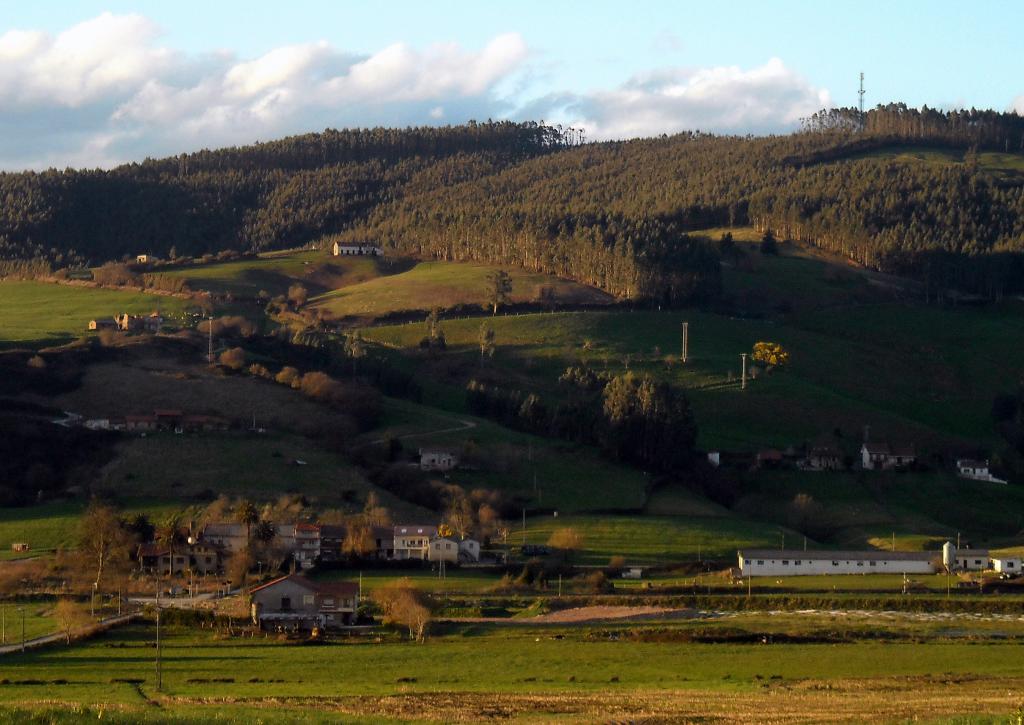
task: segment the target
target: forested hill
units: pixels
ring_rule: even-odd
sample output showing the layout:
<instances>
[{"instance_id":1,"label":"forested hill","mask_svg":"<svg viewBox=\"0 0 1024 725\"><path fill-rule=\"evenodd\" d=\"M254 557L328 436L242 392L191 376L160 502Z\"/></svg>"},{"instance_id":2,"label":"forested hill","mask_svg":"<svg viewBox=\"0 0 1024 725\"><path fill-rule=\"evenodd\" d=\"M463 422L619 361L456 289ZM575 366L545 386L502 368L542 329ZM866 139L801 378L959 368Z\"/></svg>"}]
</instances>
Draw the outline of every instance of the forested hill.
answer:
<instances>
[{"instance_id":1,"label":"forested hill","mask_svg":"<svg viewBox=\"0 0 1024 725\"><path fill-rule=\"evenodd\" d=\"M259 145L147 161L110 170L0 174L0 258L45 258L55 266L100 262L136 253L193 255L225 249L264 249L301 244L328 236L376 240L393 249L430 258L495 262L562 274L627 297L673 302L714 295L720 283L715 245L688 233L714 226L749 224L841 253L865 265L917 277L934 290L956 288L992 296L1024 291L1024 123L1016 114L969 111L946 113L891 104L861 115L850 109L834 109L809 118L803 131L785 137L737 138L692 133L646 140L581 144L576 133L534 123L489 123L437 129L330 131ZM898 148L942 149L942 157L912 163L888 151ZM993 173L991 158L999 156L1000 173Z\"/></svg>"}]
</instances>

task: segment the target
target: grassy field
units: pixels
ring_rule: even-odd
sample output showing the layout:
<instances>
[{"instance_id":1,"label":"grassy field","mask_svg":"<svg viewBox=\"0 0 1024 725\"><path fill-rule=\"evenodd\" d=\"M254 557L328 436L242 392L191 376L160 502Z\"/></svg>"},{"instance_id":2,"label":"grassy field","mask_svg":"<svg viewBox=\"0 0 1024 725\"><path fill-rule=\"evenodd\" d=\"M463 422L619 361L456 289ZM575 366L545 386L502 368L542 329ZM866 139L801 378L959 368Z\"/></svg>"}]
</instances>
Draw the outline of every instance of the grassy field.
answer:
<instances>
[{"instance_id":1,"label":"grassy field","mask_svg":"<svg viewBox=\"0 0 1024 725\"><path fill-rule=\"evenodd\" d=\"M463 304L487 304L487 275L499 268L495 266L464 263L420 262L408 271L332 291L313 299L310 303L335 317L374 317L397 311L428 310L435 306L443 308ZM598 304L612 301L609 296L593 288L552 276L510 268L512 283L511 302L540 302L542 289L549 290L551 302L566 304Z\"/></svg>"},{"instance_id":2,"label":"grassy field","mask_svg":"<svg viewBox=\"0 0 1024 725\"><path fill-rule=\"evenodd\" d=\"M73 548L78 532L78 520L85 507L81 502L57 502L33 506L13 508L0 507L0 560L30 557L53 551L60 547ZM152 521L159 521L171 513L186 509L188 504L155 499L126 498L121 503L122 510L127 514L146 513ZM11 551L12 542L28 542L32 550L23 554L17 554Z\"/></svg>"},{"instance_id":3,"label":"grassy field","mask_svg":"<svg viewBox=\"0 0 1024 725\"><path fill-rule=\"evenodd\" d=\"M272 498L283 492L302 493L325 504L336 502L346 495L361 500L371 487L357 470L340 457L325 451L301 436L280 434L213 433L187 436L165 433L147 436L126 438L118 447L118 456L103 471L100 482L106 489L118 491L132 490L139 495L158 495L187 498L205 490L232 495L243 495L261 499ZM177 465L167 466L169 460L177 461Z\"/></svg>"},{"instance_id":4,"label":"grassy field","mask_svg":"<svg viewBox=\"0 0 1024 725\"><path fill-rule=\"evenodd\" d=\"M372 258L336 258L324 251L293 251L263 253L256 258L200 265L191 265L167 269L161 269L161 273L186 279L191 289L238 296L255 296L263 290L273 296L286 294L289 287L298 281L314 294L345 285L356 284L378 277L383 271L382 265Z\"/></svg>"},{"instance_id":5,"label":"grassy field","mask_svg":"<svg viewBox=\"0 0 1024 725\"><path fill-rule=\"evenodd\" d=\"M425 645L387 641L383 643L343 643L321 647L286 646L270 640L220 641L205 633L166 629L163 644L163 693L154 690L152 630L139 624L71 648L60 647L10 658L5 664L0 707L108 706L112 718L138 713L150 717L251 717L254 708L273 705L260 718L273 723L307 715L311 719L392 717L398 720L448 720L454 711L468 720L523 718L534 721L636 720L646 711L685 721L697 715L742 718L770 710L787 722L806 722L841 713L848 720L909 718L919 714L935 720L957 714L1006 716L1017 704L1014 693L1024 675L1024 646L1016 642L978 642L802 644L778 645L685 643L589 635L590 630L474 627L455 636L435 637ZM942 673L942 697L937 698L935 673ZM473 663L464 667L444 667L437 663ZM149 698L160 704L159 715L153 711ZM828 697L816 694L827 687Z\"/></svg>"},{"instance_id":6,"label":"grassy field","mask_svg":"<svg viewBox=\"0 0 1024 725\"><path fill-rule=\"evenodd\" d=\"M740 518L679 516L663 517L646 515L628 516L561 515L528 518L525 539L529 544L546 544L554 531L564 528L574 529L582 537L582 552L577 558L578 563L607 564L611 556L625 556L628 565L656 564L670 562L694 562L701 558L734 559L739 548L779 546L784 533L792 546L803 537L788 528ZM523 542L522 527L513 525L509 539L511 544L519 544Z\"/></svg>"},{"instance_id":7,"label":"grassy field","mask_svg":"<svg viewBox=\"0 0 1024 725\"><path fill-rule=\"evenodd\" d=\"M533 506L559 509L564 511L640 509L644 503L647 478L641 471L604 460L597 449L510 430L487 420L463 414L447 415L433 408L397 399L386 399L384 425L362 436L367 443L388 437L397 438L411 457L422 446L445 446L458 451L468 467L451 473L449 479L469 489L482 487L504 492Z\"/></svg>"},{"instance_id":8,"label":"grassy field","mask_svg":"<svg viewBox=\"0 0 1024 725\"><path fill-rule=\"evenodd\" d=\"M889 159L902 163L919 163L934 166L947 166L964 163L966 151L962 149L931 149L909 146L892 146L857 155L853 158L878 158ZM1003 180L1019 182L1024 175L1024 154L983 151L977 154L978 168L983 172Z\"/></svg>"},{"instance_id":9,"label":"grassy field","mask_svg":"<svg viewBox=\"0 0 1024 725\"><path fill-rule=\"evenodd\" d=\"M0 348L16 343L38 347L65 343L85 335L87 324L91 319L111 316L125 312L136 314L150 313L159 308L163 315L172 321L180 317L187 306L187 301L174 297L153 295L135 291L103 289L25 281L0 281Z\"/></svg>"}]
</instances>

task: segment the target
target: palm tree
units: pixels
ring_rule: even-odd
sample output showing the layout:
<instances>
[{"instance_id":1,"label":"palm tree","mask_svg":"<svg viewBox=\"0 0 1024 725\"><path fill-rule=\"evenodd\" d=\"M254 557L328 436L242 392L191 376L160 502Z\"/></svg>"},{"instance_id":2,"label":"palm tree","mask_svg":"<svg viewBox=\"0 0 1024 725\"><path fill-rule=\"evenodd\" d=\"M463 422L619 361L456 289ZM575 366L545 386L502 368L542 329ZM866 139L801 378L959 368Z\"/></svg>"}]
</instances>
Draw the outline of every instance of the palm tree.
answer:
<instances>
[{"instance_id":1,"label":"palm tree","mask_svg":"<svg viewBox=\"0 0 1024 725\"><path fill-rule=\"evenodd\" d=\"M246 525L246 543L247 547L251 536L251 527L260 520L259 513L255 506L252 502L243 499L236 509L236 515L239 522Z\"/></svg>"},{"instance_id":2,"label":"palm tree","mask_svg":"<svg viewBox=\"0 0 1024 725\"><path fill-rule=\"evenodd\" d=\"M175 544L180 540L180 534L181 516L177 512L168 516L158 527L156 532L157 540L167 547L169 560L168 569L168 576L173 575L173 561Z\"/></svg>"}]
</instances>

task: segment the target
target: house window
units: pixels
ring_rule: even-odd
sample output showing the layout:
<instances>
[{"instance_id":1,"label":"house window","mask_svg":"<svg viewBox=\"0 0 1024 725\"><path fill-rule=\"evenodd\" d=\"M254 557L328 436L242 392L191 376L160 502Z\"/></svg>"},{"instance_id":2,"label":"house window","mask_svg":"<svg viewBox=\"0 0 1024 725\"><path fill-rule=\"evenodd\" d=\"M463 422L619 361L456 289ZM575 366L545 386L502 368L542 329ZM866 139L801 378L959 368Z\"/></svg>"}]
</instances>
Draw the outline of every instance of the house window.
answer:
<instances>
[{"instance_id":1,"label":"house window","mask_svg":"<svg viewBox=\"0 0 1024 725\"><path fill-rule=\"evenodd\" d=\"M797 566L801 565L802 564L802 560L795 560L794 565Z\"/></svg>"},{"instance_id":2,"label":"house window","mask_svg":"<svg viewBox=\"0 0 1024 725\"><path fill-rule=\"evenodd\" d=\"M290 597L281 597L281 609L286 611L291 609L291 601Z\"/></svg>"},{"instance_id":3,"label":"house window","mask_svg":"<svg viewBox=\"0 0 1024 725\"><path fill-rule=\"evenodd\" d=\"M334 599L332 598L325 598L323 601L323 606L326 607L333 607L334 605Z\"/></svg>"},{"instance_id":4,"label":"house window","mask_svg":"<svg viewBox=\"0 0 1024 725\"><path fill-rule=\"evenodd\" d=\"M858 561L857 564L858 567L863 567L864 563L863 561Z\"/></svg>"},{"instance_id":5,"label":"house window","mask_svg":"<svg viewBox=\"0 0 1024 725\"><path fill-rule=\"evenodd\" d=\"M834 560L833 559L832 564L834 567L838 567L839 566L839 562Z\"/></svg>"},{"instance_id":6,"label":"house window","mask_svg":"<svg viewBox=\"0 0 1024 725\"><path fill-rule=\"evenodd\" d=\"M759 566L763 566L764 564L764 560L757 560L757 565Z\"/></svg>"},{"instance_id":7,"label":"house window","mask_svg":"<svg viewBox=\"0 0 1024 725\"><path fill-rule=\"evenodd\" d=\"M453 547L452 546L450 543L446 543L445 545L445 549L448 550L449 550Z\"/></svg>"},{"instance_id":8,"label":"house window","mask_svg":"<svg viewBox=\"0 0 1024 725\"><path fill-rule=\"evenodd\" d=\"M981 560L976 560L974 561L975 565L981 565Z\"/></svg>"},{"instance_id":9,"label":"house window","mask_svg":"<svg viewBox=\"0 0 1024 725\"><path fill-rule=\"evenodd\" d=\"M310 594L305 594L307 595L303 595L303 605L310 606L314 604L315 599L314 595Z\"/></svg>"},{"instance_id":10,"label":"house window","mask_svg":"<svg viewBox=\"0 0 1024 725\"><path fill-rule=\"evenodd\" d=\"M787 566L789 565L789 561L787 560L782 560L782 565Z\"/></svg>"},{"instance_id":11,"label":"house window","mask_svg":"<svg viewBox=\"0 0 1024 725\"><path fill-rule=\"evenodd\" d=\"M873 567L877 565L875 561L871 561L869 565Z\"/></svg>"}]
</instances>

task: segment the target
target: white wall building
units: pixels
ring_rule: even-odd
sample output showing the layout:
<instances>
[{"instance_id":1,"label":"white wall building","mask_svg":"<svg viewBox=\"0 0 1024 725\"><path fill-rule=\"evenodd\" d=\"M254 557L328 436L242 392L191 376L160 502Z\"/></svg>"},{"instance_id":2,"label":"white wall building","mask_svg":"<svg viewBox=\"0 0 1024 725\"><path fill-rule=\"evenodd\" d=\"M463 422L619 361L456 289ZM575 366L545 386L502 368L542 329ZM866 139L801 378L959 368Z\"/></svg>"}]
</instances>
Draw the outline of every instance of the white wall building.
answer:
<instances>
[{"instance_id":1,"label":"white wall building","mask_svg":"<svg viewBox=\"0 0 1024 725\"><path fill-rule=\"evenodd\" d=\"M394 559L400 560L413 559L428 559L430 541L436 537L438 532L436 526L394 526Z\"/></svg>"},{"instance_id":2,"label":"white wall building","mask_svg":"<svg viewBox=\"0 0 1024 725\"><path fill-rule=\"evenodd\" d=\"M420 462L420 469L426 471L449 471L457 467L459 462L457 454L450 450L433 448L419 448Z\"/></svg>"},{"instance_id":3,"label":"white wall building","mask_svg":"<svg viewBox=\"0 0 1024 725\"><path fill-rule=\"evenodd\" d=\"M335 242L332 249L334 256L383 256L383 250L378 246L373 244L356 242L350 243L345 243Z\"/></svg>"},{"instance_id":4,"label":"white wall building","mask_svg":"<svg viewBox=\"0 0 1024 725\"><path fill-rule=\"evenodd\" d=\"M752 549L738 551L739 568L744 576L774 576L887 573L892 574L920 574L933 573L943 568L941 552L830 551L819 551Z\"/></svg>"},{"instance_id":5,"label":"white wall building","mask_svg":"<svg viewBox=\"0 0 1024 725\"><path fill-rule=\"evenodd\" d=\"M989 460L982 461L970 459L957 459L957 465L958 475L963 478L980 481L1003 484L1007 484L1006 480L1000 479L992 475L989 468Z\"/></svg>"},{"instance_id":6,"label":"white wall building","mask_svg":"<svg viewBox=\"0 0 1024 725\"><path fill-rule=\"evenodd\" d=\"M992 559L992 568L999 573L1021 574L1022 559L1017 557L1001 557Z\"/></svg>"}]
</instances>

